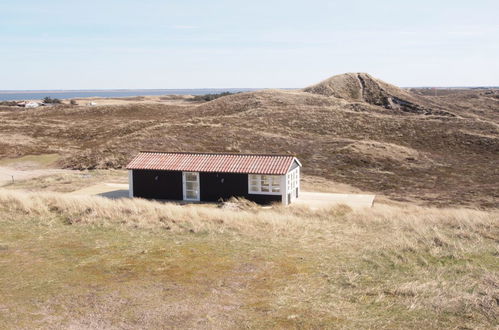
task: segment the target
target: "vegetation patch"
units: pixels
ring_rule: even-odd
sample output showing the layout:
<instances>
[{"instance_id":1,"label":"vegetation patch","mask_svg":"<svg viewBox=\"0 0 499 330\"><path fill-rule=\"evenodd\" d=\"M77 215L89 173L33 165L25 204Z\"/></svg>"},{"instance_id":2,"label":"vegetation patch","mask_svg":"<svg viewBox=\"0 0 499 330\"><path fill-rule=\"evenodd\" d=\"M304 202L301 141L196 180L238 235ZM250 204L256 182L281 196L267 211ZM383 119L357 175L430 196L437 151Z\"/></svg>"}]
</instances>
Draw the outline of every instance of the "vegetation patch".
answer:
<instances>
[{"instance_id":1,"label":"vegetation patch","mask_svg":"<svg viewBox=\"0 0 499 330\"><path fill-rule=\"evenodd\" d=\"M16 181L7 185L6 188L33 191L70 192L75 191L95 185L103 182L112 183L120 183L124 184L128 183L128 179L124 170L93 170L91 171L67 171L63 173L56 174L52 174L26 180L22 180Z\"/></svg>"},{"instance_id":2,"label":"vegetation patch","mask_svg":"<svg viewBox=\"0 0 499 330\"><path fill-rule=\"evenodd\" d=\"M222 97L235 94L237 93L227 92L229 91L226 92L210 94L198 95L194 95L191 100L194 101L211 101L216 99Z\"/></svg>"},{"instance_id":3,"label":"vegetation patch","mask_svg":"<svg viewBox=\"0 0 499 330\"><path fill-rule=\"evenodd\" d=\"M65 106L32 108L28 111L9 107L0 108L1 117L0 126L0 158L11 158L28 155L54 153L61 154L60 167L79 170L96 169L122 169L139 150L177 151L294 154L302 161L304 174L399 200L416 200L420 204L444 207L455 206L497 208L499 197L496 186L499 149L497 99L483 90L467 90L438 97L427 97L383 82L363 74L349 74L334 77L318 85L302 90L261 90L194 102L187 96L161 96L167 100L150 102L124 99L113 105L103 105L105 99L97 100L95 106Z\"/></svg>"},{"instance_id":4,"label":"vegetation patch","mask_svg":"<svg viewBox=\"0 0 499 330\"><path fill-rule=\"evenodd\" d=\"M398 207L379 204L372 209L354 211L346 207L313 211L306 208L219 208L207 205L187 205L164 204L137 199L113 201L97 197L77 197L49 192L36 193L0 190L0 296L0 328L47 328L179 327L186 328L387 328L490 328L497 325L499 268L496 261L499 235L499 213L495 211L423 208L414 206Z\"/></svg>"},{"instance_id":5,"label":"vegetation patch","mask_svg":"<svg viewBox=\"0 0 499 330\"><path fill-rule=\"evenodd\" d=\"M52 98L48 96L43 99L43 103L50 104L60 104L63 102L60 99L56 98Z\"/></svg>"},{"instance_id":6,"label":"vegetation patch","mask_svg":"<svg viewBox=\"0 0 499 330\"><path fill-rule=\"evenodd\" d=\"M6 158L0 159L0 166L22 167L26 167L26 166L34 168L46 168L53 167L60 158L60 155L56 154L40 154L38 155L29 155L13 158Z\"/></svg>"}]
</instances>

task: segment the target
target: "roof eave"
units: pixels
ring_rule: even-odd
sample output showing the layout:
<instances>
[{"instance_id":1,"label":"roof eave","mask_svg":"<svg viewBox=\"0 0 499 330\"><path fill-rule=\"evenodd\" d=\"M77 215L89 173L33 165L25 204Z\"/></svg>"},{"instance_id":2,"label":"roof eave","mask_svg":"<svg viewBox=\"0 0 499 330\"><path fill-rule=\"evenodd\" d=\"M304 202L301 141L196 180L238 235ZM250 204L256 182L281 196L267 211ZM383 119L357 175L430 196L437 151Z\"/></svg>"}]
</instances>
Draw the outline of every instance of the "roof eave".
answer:
<instances>
[{"instance_id":1,"label":"roof eave","mask_svg":"<svg viewBox=\"0 0 499 330\"><path fill-rule=\"evenodd\" d=\"M231 171L197 171L195 172L204 173L224 173L243 174L247 174L268 175L283 175L288 174L289 170L286 172L270 172L248 171L241 172ZM127 165L126 170L151 170L166 171L187 172L183 170L173 169L162 169L154 168L132 167L128 166Z\"/></svg>"},{"instance_id":2,"label":"roof eave","mask_svg":"<svg viewBox=\"0 0 499 330\"><path fill-rule=\"evenodd\" d=\"M298 167L302 167L302 165L300 161L295 157L294 156L287 170L286 175L289 171L290 173L291 167L292 167L294 162L296 161L296 163L300 166Z\"/></svg>"}]
</instances>

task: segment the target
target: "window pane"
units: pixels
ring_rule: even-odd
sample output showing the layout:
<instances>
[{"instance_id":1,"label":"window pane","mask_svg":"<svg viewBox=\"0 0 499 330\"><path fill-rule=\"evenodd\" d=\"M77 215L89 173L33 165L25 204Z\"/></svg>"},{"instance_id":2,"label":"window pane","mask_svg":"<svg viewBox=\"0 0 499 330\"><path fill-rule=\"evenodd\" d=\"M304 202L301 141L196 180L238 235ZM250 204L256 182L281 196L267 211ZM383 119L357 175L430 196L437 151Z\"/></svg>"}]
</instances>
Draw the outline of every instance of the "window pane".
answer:
<instances>
[{"instance_id":1,"label":"window pane","mask_svg":"<svg viewBox=\"0 0 499 330\"><path fill-rule=\"evenodd\" d=\"M186 191L186 197L189 199L197 199L197 193L194 191Z\"/></svg>"},{"instance_id":2,"label":"window pane","mask_svg":"<svg viewBox=\"0 0 499 330\"><path fill-rule=\"evenodd\" d=\"M250 174L249 177L250 182L249 183L249 191L252 192L260 192L260 183L261 177L260 175Z\"/></svg>"},{"instance_id":3,"label":"window pane","mask_svg":"<svg viewBox=\"0 0 499 330\"><path fill-rule=\"evenodd\" d=\"M197 186L198 188L197 182L186 182L186 189L189 190L197 190Z\"/></svg>"},{"instance_id":4,"label":"window pane","mask_svg":"<svg viewBox=\"0 0 499 330\"><path fill-rule=\"evenodd\" d=\"M272 188L272 192L280 192L280 187L277 187L273 186Z\"/></svg>"},{"instance_id":5,"label":"window pane","mask_svg":"<svg viewBox=\"0 0 499 330\"><path fill-rule=\"evenodd\" d=\"M186 181L197 181L197 175L193 173L186 173L186 176L185 174Z\"/></svg>"},{"instance_id":6,"label":"window pane","mask_svg":"<svg viewBox=\"0 0 499 330\"><path fill-rule=\"evenodd\" d=\"M262 186L261 189L262 192L269 192L270 191L268 186Z\"/></svg>"}]
</instances>

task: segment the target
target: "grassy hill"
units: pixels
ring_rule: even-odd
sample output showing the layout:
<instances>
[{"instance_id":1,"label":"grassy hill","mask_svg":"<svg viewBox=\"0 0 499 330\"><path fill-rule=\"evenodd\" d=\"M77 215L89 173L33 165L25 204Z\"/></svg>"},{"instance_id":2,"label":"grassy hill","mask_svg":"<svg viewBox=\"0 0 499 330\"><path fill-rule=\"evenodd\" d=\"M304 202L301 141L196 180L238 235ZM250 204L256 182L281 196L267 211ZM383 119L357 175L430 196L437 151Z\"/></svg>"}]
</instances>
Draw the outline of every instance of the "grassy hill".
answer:
<instances>
[{"instance_id":1,"label":"grassy hill","mask_svg":"<svg viewBox=\"0 0 499 330\"><path fill-rule=\"evenodd\" d=\"M0 328L162 328L166 327L216 329L227 328L492 328L497 325L498 291L497 239L499 232L498 211L483 211L378 205L372 210L354 211L346 207L315 211L299 208L260 209L247 204L242 209L220 208L208 205L183 206L136 200L111 201L103 198L74 196L54 193L29 193L0 190Z\"/></svg>"},{"instance_id":2,"label":"grassy hill","mask_svg":"<svg viewBox=\"0 0 499 330\"><path fill-rule=\"evenodd\" d=\"M69 168L122 168L137 151L145 149L162 150L285 153L296 154L302 161L304 174L324 177L334 182L350 184L363 190L387 195L398 200L415 201L437 205L462 205L486 207L497 207L498 193L494 183L499 181L497 166L499 159L498 101L493 91L476 90L433 97L401 89L364 74L351 74L333 77L315 86L296 91L268 90L230 95L205 103L180 102L159 104L133 103L112 106L78 107L61 106L46 109L16 110L6 107L0 109L0 157L59 153L62 158L60 165Z\"/></svg>"},{"instance_id":3,"label":"grassy hill","mask_svg":"<svg viewBox=\"0 0 499 330\"><path fill-rule=\"evenodd\" d=\"M426 89L404 90L359 72L334 77L302 90L267 90L224 96L208 102L193 102L187 98L169 98L113 100L116 104L91 107L64 105L26 110L0 106L0 166L18 165L20 170L40 165L48 168L56 159L60 167L75 169L103 169L89 173L60 170L44 177L11 183L0 191L0 328L209 328L465 328L488 329L498 326L498 263L499 220L498 205L499 121L498 90L451 90L432 97ZM372 209L354 210L344 206L320 210L276 205L267 210L248 203L184 206L139 200L118 200L70 195L66 193L99 182L126 182L125 172L107 170L122 168L138 150L156 150L288 153L297 155L303 163L304 187L315 190L353 189L381 194Z\"/></svg>"}]
</instances>

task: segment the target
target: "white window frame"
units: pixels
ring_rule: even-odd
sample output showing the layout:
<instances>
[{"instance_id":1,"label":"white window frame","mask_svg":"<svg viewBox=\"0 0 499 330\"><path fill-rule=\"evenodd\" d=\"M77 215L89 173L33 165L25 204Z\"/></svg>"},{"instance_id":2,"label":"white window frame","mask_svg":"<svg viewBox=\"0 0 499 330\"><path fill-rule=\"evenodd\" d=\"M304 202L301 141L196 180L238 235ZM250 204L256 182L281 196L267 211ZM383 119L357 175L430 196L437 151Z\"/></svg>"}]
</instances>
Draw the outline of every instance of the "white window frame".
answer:
<instances>
[{"instance_id":1,"label":"white window frame","mask_svg":"<svg viewBox=\"0 0 499 330\"><path fill-rule=\"evenodd\" d=\"M283 188L281 182L281 177L283 176L278 175L252 174L248 174L248 192L249 194L272 195L281 195L283 190ZM262 180L262 176L265 176L270 177L269 191L262 191L262 186L261 184ZM256 178L258 189L259 190L252 190L252 186L251 182L253 177L258 177ZM273 193L272 188L276 186L280 187L279 188L279 192L274 192Z\"/></svg>"},{"instance_id":2,"label":"white window frame","mask_svg":"<svg viewBox=\"0 0 499 330\"><path fill-rule=\"evenodd\" d=\"M283 195L283 200L285 197L288 204L295 200L296 198L297 191L299 196L300 192L300 167L296 167L296 168L292 170L286 174L286 193L287 194ZM290 194L290 198L288 201L288 194Z\"/></svg>"},{"instance_id":3,"label":"white window frame","mask_svg":"<svg viewBox=\"0 0 499 330\"><path fill-rule=\"evenodd\" d=\"M133 198L134 197L133 182L133 170L129 170L128 172L129 176L129 198Z\"/></svg>"},{"instance_id":4,"label":"white window frame","mask_svg":"<svg viewBox=\"0 0 499 330\"><path fill-rule=\"evenodd\" d=\"M200 201L200 179L199 172L182 172L183 195L183 200L188 201ZM188 174L192 174L196 175L197 179L197 198L187 198L187 190L186 181L187 183L186 176Z\"/></svg>"}]
</instances>

